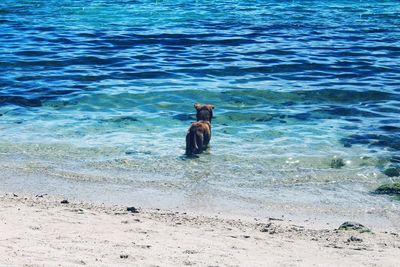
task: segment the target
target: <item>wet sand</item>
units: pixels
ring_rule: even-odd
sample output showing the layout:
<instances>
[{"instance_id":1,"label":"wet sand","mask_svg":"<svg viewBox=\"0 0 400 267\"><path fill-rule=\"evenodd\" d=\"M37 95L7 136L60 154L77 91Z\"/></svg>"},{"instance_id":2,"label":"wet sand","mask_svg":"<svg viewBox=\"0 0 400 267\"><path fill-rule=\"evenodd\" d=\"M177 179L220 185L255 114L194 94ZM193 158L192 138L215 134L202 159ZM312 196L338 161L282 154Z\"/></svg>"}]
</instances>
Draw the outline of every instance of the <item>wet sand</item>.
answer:
<instances>
[{"instance_id":1,"label":"wet sand","mask_svg":"<svg viewBox=\"0 0 400 267\"><path fill-rule=\"evenodd\" d=\"M354 230L337 230L339 225L322 224L306 221L301 223L270 217L262 218L230 216L217 214L203 214L176 210L138 209L138 214L127 210L127 206L110 206L74 201L62 202L62 198L47 195L37 196L15 193L1 193L0 198L0 266L164 266L337 266L397 266L400 255L400 242L399 229L373 226L370 232L361 233Z\"/></svg>"}]
</instances>

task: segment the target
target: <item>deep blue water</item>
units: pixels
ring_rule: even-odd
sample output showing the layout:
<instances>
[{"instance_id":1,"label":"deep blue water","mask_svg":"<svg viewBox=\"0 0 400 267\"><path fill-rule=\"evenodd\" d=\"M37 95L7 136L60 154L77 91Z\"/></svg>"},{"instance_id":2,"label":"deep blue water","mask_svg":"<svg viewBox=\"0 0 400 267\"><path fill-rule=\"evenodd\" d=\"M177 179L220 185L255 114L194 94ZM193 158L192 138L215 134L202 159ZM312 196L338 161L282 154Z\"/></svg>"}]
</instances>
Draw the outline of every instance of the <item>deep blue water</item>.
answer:
<instances>
[{"instance_id":1,"label":"deep blue water","mask_svg":"<svg viewBox=\"0 0 400 267\"><path fill-rule=\"evenodd\" d=\"M74 192L104 184L104 188L120 188L110 192L135 192L138 196L150 190L159 200L181 205L212 205L221 201L264 204L270 201L322 205L341 205L344 197L355 205L379 206L382 200L367 193L378 184L398 179L385 174L386 169L400 167L400 5L398 1L240 1L188 1L34 0L27 1L3 0L0 5L0 152L4 187L25 190L54 190L58 193ZM195 117L193 106L195 102L215 104L211 149L196 160L183 159L186 130ZM341 158L346 165L336 170L330 166L333 158ZM20 183L11 177L21 177Z\"/></svg>"}]
</instances>

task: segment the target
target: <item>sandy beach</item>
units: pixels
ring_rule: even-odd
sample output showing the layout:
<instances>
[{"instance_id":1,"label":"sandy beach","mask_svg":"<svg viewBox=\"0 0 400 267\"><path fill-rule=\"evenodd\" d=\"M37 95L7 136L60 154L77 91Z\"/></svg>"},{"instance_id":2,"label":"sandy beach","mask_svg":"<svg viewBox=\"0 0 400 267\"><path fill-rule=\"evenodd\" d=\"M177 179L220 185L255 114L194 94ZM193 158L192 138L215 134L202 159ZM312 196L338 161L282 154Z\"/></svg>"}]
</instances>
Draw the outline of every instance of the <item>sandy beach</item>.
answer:
<instances>
[{"instance_id":1,"label":"sandy beach","mask_svg":"<svg viewBox=\"0 0 400 267\"><path fill-rule=\"evenodd\" d=\"M0 266L186 266L354 266L397 266L400 255L400 238L398 229L380 229L370 228L371 232L362 232L354 230L336 230L339 226L315 224L306 221L300 224L279 218L267 218L233 217L217 214L198 214L183 211L131 208L124 206L108 206L74 201L47 195L36 196L14 193L2 193L0 197Z\"/></svg>"}]
</instances>

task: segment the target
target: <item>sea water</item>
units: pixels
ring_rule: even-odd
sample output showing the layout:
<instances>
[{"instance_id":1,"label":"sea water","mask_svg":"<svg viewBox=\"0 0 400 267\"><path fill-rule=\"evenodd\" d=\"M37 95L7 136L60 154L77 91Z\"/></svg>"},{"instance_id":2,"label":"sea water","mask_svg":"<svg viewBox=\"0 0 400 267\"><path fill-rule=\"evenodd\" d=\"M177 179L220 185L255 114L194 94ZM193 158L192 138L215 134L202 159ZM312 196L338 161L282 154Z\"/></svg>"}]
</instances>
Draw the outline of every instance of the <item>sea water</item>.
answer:
<instances>
[{"instance_id":1,"label":"sea water","mask_svg":"<svg viewBox=\"0 0 400 267\"><path fill-rule=\"evenodd\" d=\"M3 192L10 190L57 194L113 203L160 207L182 207L198 209L268 211L271 207L356 212L382 211L397 213L400 209L394 199L370 194L379 184L399 180L396 176L385 174L385 169L400 165L400 4L396 1L315 1L223 0L219 1L189 0L93 0L2 0L0 4L0 179ZM184 158L186 131L195 118L195 102L215 104L210 150L193 159Z\"/></svg>"}]
</instances>

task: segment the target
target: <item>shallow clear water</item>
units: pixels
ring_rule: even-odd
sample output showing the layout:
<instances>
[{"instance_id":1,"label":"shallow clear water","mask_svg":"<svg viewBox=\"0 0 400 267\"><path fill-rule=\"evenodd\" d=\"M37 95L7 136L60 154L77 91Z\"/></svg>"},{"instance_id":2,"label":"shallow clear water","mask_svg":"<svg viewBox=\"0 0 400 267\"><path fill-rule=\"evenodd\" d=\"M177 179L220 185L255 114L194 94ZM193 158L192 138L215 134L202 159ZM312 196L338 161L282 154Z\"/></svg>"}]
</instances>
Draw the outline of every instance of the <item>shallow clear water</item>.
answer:
<instances>
[{"instance_id":1,"label":"shallow clear water","mask_svg":"<svg viewBox=\"0 0 400 267\"><path fill-rule=\"evenodd\" d=\"M346 203L356 209L384 208L399 209L390 199L370 195L369 191L380 183L399 179L383 174L386 167L399 165L400 134L400 6L397 1L293 1L278 3L274 1L127 1L40 0L20 1L3 0L0 4L0 149L3 185L5 189L52 191L62 194L87 194L90 198L117 202L140 201L145 205L227 207L265 207L268 203L339 208ZM183 157L186 131L194 118L194 102L211 103L216 106L211 148L198 158L189 160ZM345 166L339 169L331 168L331 162L335 157L343 159Z\"/></svg>"}]
</instances>

